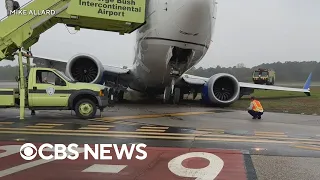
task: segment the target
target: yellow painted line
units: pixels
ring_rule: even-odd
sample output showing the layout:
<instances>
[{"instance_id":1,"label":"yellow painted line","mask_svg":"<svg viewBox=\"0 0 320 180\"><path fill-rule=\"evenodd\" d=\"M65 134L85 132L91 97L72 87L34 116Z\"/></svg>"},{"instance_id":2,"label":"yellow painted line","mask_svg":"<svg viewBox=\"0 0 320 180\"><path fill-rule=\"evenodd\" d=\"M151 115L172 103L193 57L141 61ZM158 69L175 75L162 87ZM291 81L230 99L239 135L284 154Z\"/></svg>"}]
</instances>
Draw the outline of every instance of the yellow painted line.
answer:
<instances>
[{"instance_id":1,"label":"yellow painted line","mask_svg":"<svg viewBox=\"0 0 320 180\"><path fill-rule=\"evenodd\" d=\"M210 141L214 141L235 142L250 142L255 143L253 142L260 143L271 143L288 144L292 144L297 142L287 141L266 140L245 139L241 139L221 138L215 138L189 137L159 136L150 136L132 135L128 135L120 134L122 135L112 134L93 134L77 133L73 133L43 132L37 132L17 131L0 131L0 133L5 134L23 134L44 135L50 135L71 136L82 136L103 137L109 137L130 138L134 138L155 139L169 139L178 140L176 139L183 140L195 140Z\"/></svg>"},{"instance_id":2,"label":"yellow painted line","mask_svg":"<svg viewBox=\"0 0 320 180\"><path fill-rule=\"evenodd\" d=\"M0 124L5 125L9 125L15 123L13 122L0 122Z\"/></svg>"},{"instance_id":3,"label":"yellow painted line","mask_svg":"<svg viewBox=\"0 0 320 180\"><path fill-rule=\"evenodd\" d=\"M110 117L98 118L94 120L102 120L106 121L115 120L134 119L152 118L164 117L169 116L185 116L192 115L207 114L211 114L215 112L185 112L181 113L177 113L161 114L155 114L143 115L127 116L120 116Z\"/></svg>"},{"instance_id":4,"label":"yellow painted line","mask_svg":"<svg viewBox=\"0 0 320 180\"><path fill-rule=\"evenodd\" d=\"M91 133L112 134L118 134L131 136L140 135L150 135L171 136L182 136L192 138L204 138L202 137L209 138L240 138L251 139L253 140L258 138L259 139L264 139L268 140L273 137L265 137L245 136L228 135L222 134L223 135L198 134L186 134L180 133L150 132L137 132L117 131L102 131L82 130L73 130L53 129L38 129L18 128L0 128L0 133L5 132L12 132L13 134L16 132L22 131L26 132L31 131L35 132L36 131L48 132L49 134L53 132L56 133L83 133L83 134L87 133ZM313 143L313 144L318 143L320 143L320 140L314 139L305 139L291 138L287 138L277 137L276 140L283 141L283 140L296 141L303 141L304 144Z\"/></svg>"},{"instance_id":5,"label":"yellow painted line","mask_svg":"<svg viewBox=\"0 0 320 180\"><path fill-rule=\"evenodd\" d=\"M137 125L139 123L126 122L113 122L117 124L131 125Z\"/></svg>"},{"instance_id":6,"label":"yellow painted line","mask_svg":"<svg viewBox=\"0 0 320 180\"><path fill-rule=\"evenodd\" d=\"M37 123L36 126L61 126L64 124L58 124L44 123Z\"/></svg>"},{"instance_id":7,"label":"yellow painted line","mask_svg":"<svg viewBox=\"0 0 320 180\"><path fill-rule=\"evenodd\" d=\"M143 126L140 128L145 129L169 129L169 127L163 127L149 126Z\"/></svg>"},{"instance_id":8,"label":"yellow painted line","mask_svg":"<svg viewBox=\"0 0 320 180\"><path fill-rule=\"evenodd\" d=\"M201 128L199 129L195 129L198 131L218 131L223 132L226 131L222 129L218 129L206 128Z\"/></svg>"},{"instance_id":9,"label":"yellow painted line","mask_svg":"<svg viewBox=\"0 0 320 180\"><path fill-rule=\"evenodd\" d=\"M111 128L115 126L107 125L88 125L88 127L99 127L104 128L102 127L107 128Z\"/></svg>"},{"instance_id":10,"label":"yellow painted line","mask_svg":"<svg viewBox=\"0 0 320 180\"><path fill-rule=\"evenodd\" d=\"M295 146L293 147L304 149L313 150L320 151L320 147L304 146Z\"/></svg>"},{"instance_id":11,"label":"yellow painted line","mask_svg":"<svg viewBox=\"0 0 320 180\"><path fill-rule=\"evenodd\" d=\"M135 131L140 132L142 131L143 132L165 132L165 130L157 129L138 129Z\"/></svg>"},{"instance_id":12,"label":"yellow painted line","mask_svg":"<svg viewBox=\"0 0 320 180\"><path fill-rule=\"evenodd\" d=\"M78 129L87 130L107 130L110 128L105 128L91 127L82 127Z\"/></svg>"},{"instance_id":13,"label":"yellow painted line","mask_svg":"<svg viewBox=\"0 0 320 180\"><path fill-rule=\"evenodd\" d=\"M28 128L54 128L56 126L25 126Z\"/></svg>"},{"instance_id":14,"label":"yellow painted line","mask_svg":"<svg viewBox=\"0 0 320 180\"><path fill-rule=\"evenodd\" d=\"M254 131L256 135L257 134L275 134L282 135L286 133L282 132L270 132L258 131Z\"/></svg>"},{"instance_id":15,"label":"yellow painted line","mask_svg":"<svg viewBox=\"0 0 320 180\"><path fill-rule=\"evenodd\" d=\"M287 135L277 134L256 134L253 136L259 136L272 137L289 137Z\"/></svg>"}]
</instances>

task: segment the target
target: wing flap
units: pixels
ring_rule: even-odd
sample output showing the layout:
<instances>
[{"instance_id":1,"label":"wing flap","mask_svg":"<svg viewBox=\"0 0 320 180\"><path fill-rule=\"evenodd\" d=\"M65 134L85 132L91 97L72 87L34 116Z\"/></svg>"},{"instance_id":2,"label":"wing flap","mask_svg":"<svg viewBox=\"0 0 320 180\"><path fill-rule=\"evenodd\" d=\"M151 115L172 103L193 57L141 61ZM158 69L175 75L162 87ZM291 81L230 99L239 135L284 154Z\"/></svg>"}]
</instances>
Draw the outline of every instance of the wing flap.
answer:
<instances>
[{"instance_id":1,"label":"wing flap","mask_svg":"<svg viewBox=\"0 0 320 180\"><path fill-rule=\"evenodd\" d=\"M118 67L110 66L106 66L105 64L104 69L105 73L107 73L112 74L110 73L117 74L128 74L130 71L130 69L126 69Z\"/></svg>"},{"instance_id":2,"label":"wing flap","mask_svg":"<svg viewBox=\"0 0 320 180\"><path fill-rule=\"evenodd\" d=\"M182 79L187 83L191 85L204 85L206 83L206 79L208 78L203 78L198 76L188 75L187 74L183 76Z\"/></svg>"},{"instance_id":3,"label":"wing flap","mask_svg":"<svg viewBox=\"0 0 320 180\"><path fill-rule=\"evenodd\" d=\"M54 68L61 71L65 71L66 65L68 63L58 60L54 60L49 58L39 57L33 57L33 63L38 67Z\"/></svg>"},{"instance_id":4,"label":"wing flap","mask_svg":"<svg viewBox=\"0 0 320 180\"><path fill-rule=\"evenodd\" d=\"M263 85L249 83L239 82L239 86L242 87L256 89L274 90L282 91L286 91L301 92L308 93L311 91L308 89L297 88L283 87L279 86Z\"/></svg>"}]
</instances>

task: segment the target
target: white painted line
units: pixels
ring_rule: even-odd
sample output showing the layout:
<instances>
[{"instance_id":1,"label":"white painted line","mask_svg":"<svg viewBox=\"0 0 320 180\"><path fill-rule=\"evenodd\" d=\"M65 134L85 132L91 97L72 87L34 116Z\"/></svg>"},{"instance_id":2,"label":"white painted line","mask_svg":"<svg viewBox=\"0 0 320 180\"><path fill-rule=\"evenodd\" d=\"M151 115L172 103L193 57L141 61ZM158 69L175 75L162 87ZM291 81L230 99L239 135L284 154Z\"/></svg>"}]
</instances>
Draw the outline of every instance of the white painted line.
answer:
<instances>
[{"instance_id":1,"label":"white painted line","mask_svg":"<svg viewBox=\"0 0 320 180\"><path fill-rule=\"evenodd\" d=\"M147 126L143 126L140 128L149 129L169 129L169 127L157 127Z\"/></svg>"},{"instance_id":2,"label":"white painted line","mask_svg":"<svg viewBox=\"0 0 320 180\"><path fill-rule=\"evenodd\" d=\"M118 173L126 167L128 165L113 165L99 164L95 164L82 171L82 172L86 172L103 173Z\"/></svg>"},{"instance_id":3,"label":"white painted line","mask_svg":"<svg viewBox=\"0 0 320 180\"><path fill-rule=\"evenodd\" d=\"M168 165L169 170L176 175L181 177L185 177L196 178L195 180L212 180L216 178L219 174L224 166L224 161L219 157L211 153L203 152L190 152L176 157L169 162ZM194 157L207 159L210 162L208 166L203 168L197 169L185 167L182 164L183 161L190 158Z\"/></svg>"},{"instance_id":4,"label":"white painted line","mask_svg":"<svg viewBox=\"0 0 320 180\"><path fill-rule=\"evenodd\" d=\"M41 159L27 163L16 166L5 170L0 171L0 177L2 177L12 174L28 169L33 167L41 165L47 163L54 161L54 159L50 160L46 160Z\"/></svg>"}]
</instances>

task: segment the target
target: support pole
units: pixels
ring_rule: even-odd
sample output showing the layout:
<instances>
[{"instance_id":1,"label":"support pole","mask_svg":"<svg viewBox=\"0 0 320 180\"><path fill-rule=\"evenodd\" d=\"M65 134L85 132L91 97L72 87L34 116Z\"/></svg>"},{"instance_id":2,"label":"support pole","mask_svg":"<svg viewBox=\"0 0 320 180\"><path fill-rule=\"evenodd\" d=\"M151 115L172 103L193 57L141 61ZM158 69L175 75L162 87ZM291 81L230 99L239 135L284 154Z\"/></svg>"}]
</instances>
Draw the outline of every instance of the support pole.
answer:
<instances>
[{"instance_id":1,"label":"support pole","mask_svg":"<svg viewBox=\"0 0 320 180\"><path fill-rule=\"evenodd\" d=\"M25 116L25 84L24 71L22 59L22 52L20 47L18 55L19 68L19 72L20 76L19 74L20 79L19 77L20 89L19 88L20 95L20 120L24 120Z\"/></svg>"}]
</instances>

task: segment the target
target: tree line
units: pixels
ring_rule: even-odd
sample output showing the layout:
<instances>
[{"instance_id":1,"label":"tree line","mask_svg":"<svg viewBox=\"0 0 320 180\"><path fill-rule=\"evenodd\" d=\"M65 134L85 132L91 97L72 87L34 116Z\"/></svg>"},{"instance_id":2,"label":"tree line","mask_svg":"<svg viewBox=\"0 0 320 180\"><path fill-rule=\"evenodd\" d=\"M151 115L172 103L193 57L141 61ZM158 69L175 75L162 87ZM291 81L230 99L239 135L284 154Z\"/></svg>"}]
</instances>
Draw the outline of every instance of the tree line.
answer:
<instances>
[{"instance_id":1,"label":"tree line","mask_svg":"<svg viewBox=\"0 0 320 180\"><path fill-rule=\"evenodd\" d=\"M213 74L222 73L228 73L234 75L239 81L246 82L252 82L252 75L253 71L259 68L269 69L273 69L276 74L276 82L305 82L311 71L312 73L312 82L320 82L320 62L313 61L293 62L288 61L283 63L279 62L271 63L264 63L254 67L250 68L245 67L241 62L235 66L231 67L221 67L221 66L206 68L201 67L199 68L193 68L188 71L189 74L207 77L211 77Z\"/></svg>"},{"instance_id":2,"label":"tree line","mask_svg":"<svg viewBox=\"0 0 320 180\"><path fill-rule=\"evenodd\" d=\"M223 67L219 66L207 68L199 67L200 68L195 68L190 69L187 73L200 76L206 77L210 77L214 74L221 73L228 73L234 75L239 81L248 82L252 82L252 73L254 70L259 68L272 69L276 72L276 82L304 82L308 76L310 72L313 72L312 81L315 82L320 82L320 62L313 61L295 62L290 62L288 61L283 63L280 62L263 64L250 68L244 66L244 64L240 63L235 66L231 67ZM7 65L9 66L0 66L0 81L14 81L16 76L19 71L18 66L13 66Z\"/></svg>"}]
</instances>

